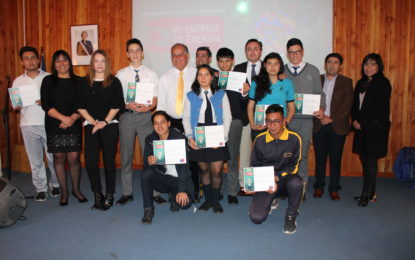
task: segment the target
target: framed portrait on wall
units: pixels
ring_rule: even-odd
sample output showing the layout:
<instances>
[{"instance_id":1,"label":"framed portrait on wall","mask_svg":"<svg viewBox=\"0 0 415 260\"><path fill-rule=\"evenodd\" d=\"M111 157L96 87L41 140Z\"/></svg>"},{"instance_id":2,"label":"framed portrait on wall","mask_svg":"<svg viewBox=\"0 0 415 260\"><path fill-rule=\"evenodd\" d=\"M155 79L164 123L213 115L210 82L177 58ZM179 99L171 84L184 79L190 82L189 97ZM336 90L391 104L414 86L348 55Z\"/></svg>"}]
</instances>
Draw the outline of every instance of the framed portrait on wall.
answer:
<instances>
[{"instance_id":1,"label":"framed portrait on wall","mask_svg":"<svg viewBox=\"0 0 415 260\"><path fill-rule=\"evenodd\" d=\"M89 65L91 56L94 51L98 49L98 25L77 25L75 26L71 26L71 42L72 62L74 66L85 65Z\"/></svg>"}]
</instances>

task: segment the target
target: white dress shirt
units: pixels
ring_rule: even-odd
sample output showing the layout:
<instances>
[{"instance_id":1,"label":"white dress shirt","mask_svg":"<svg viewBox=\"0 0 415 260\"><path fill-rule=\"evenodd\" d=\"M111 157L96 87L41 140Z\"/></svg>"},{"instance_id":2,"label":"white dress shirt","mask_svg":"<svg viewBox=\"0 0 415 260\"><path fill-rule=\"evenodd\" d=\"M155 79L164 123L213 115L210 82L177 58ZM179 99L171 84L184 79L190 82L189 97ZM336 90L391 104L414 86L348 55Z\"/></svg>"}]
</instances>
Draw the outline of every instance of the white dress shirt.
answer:
<instances>
[{"instance_id":1,"label":"white dress shirt","mask_svg":"<svg viewBox=\"0 0 415 260\"><path fill-rule=\"evenodd\" d=\"M324 114L329 117L330 117L330 111L331 101L335 84L337 77L337 75L330 80L327 79L326 74L323 88L323 92L325 93L326 99L326 108L324 112Z\"/></svg>"},{"instance_id":2,"label":"white dress shirt","mask_svg":"<svg viewBox=\"0 0 415 260\"><path fill-rule=\"evenodd\" d=\"M182 121L184 128L185 132L185 136L194 138L193 131L191 124L191 104L186 94L185 102L184 100L183 121ZM228 139L228 135L232 118L229 101L225 91L222 102L223 114L223 124L225 137L225 141L229 140ZM205 123L205 111L207 106L205 93L204 93L203 88L199 96L203 101L200 110L199 118L198 123ZM216 123L216 119L214 109L212 104L212 114L213 122ZM210 98L212 97L211 90L209 89L208 97Z\"/></svg>"},{"instance_id":3,"label":"white dress shirt","mask_svg":"<svg viewBox=\"0 0 415 260\"><path fill-rule=\"evenodd\" d=\"M159 79L156 73L150 69L143 65L142 64L139 68L135 68L131 65L122 69L117 72L116 76L120 81L122 85L124 100L126 100L128 87L128 83L131 82L135 82L136 73L135 70L139 70L138 74L140 79L141 84L142 83L149 83L154 84L154 91L153 96L157 98L158 92L158 85Z\"/></svg>"},{"instance_id":4,"label":"white dress shirt","mask_svg":"<svg viewBox=\"0 0 415 260\"><path fill-rule=\"evenodd\" d=\"M177 68L172 68L162 75L159 81L158 92L158 97L157 110L163 110L173 118L176 119L181 119L183 115L178 115L176 112L176 101L177 85L180 72ZM197 70L188 66L183 70L184 85L183 96L184 94L183 100L185 100L185 94L191 90L191 86L195 79Z\"/></svg>"},{"instance_id":5,"label":"white dress shirt","mask_svg":"<svg viewBox=\"0 0 415 260\"><path fill-rule=\"evenodd\" d=\"M306 63L302 61L299 65L295 66L296 67L300 67L298 68L297 69L297 74L299 74L302 70L305 67ZM295 73L294 66L292 63L288 63L288 67L293 74Z\"/></svg>"},{"instance_id":6,"label":"white dress shirt","mask_svg":"<svg viewBox=\"0 0 415 260\"><path fill-rule=\"evenodd\" d=\"M22 107L20 111L20 126L39 125L44 125L45 113L41 106L37 105L33 105L31 106ZM35 84L40 94L41 84L44 77L50 74L39 69L39 74L33 79L29 76L28 76L26 72L15 79L12 85L13 88L18 88L22 86L31 85Z\"/></svg>"},{"instance_id":7,"label":"white dress shirt","mask_svg":"<svg viewBox=\"0 0 415 260\"><path fill-rule=\"evenodd\" d=\"M253 63L249 61L247 63L247 69L246 74L247 72L247 78L250 85L251 85L251 80L252 82L251 76L252 70L252 66L254 63ZM260 71L262 62L263 61L259 60L255 63L255 65L256 63L255 70L256 75L258 75Z\"/></svg>"}]
</instances>

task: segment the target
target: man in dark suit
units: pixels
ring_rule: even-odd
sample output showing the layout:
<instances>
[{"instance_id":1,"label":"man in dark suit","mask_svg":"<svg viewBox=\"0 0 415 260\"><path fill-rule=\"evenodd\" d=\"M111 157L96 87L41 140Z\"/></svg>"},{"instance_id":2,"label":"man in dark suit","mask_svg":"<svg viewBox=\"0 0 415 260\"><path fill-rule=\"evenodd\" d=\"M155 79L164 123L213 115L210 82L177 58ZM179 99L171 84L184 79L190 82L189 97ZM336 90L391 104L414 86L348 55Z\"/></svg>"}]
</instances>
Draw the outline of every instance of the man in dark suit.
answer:
<instances>
[{"instance_id":1,"label":"man in dark suit","mask_svg":"<svg viewBox=\"0 0 415 260\"><path fill-rule=\"evenodd\" d=\"M81 36L82 40L77 43L77 55L80 56L87 56L92 55L93 51L93 50L92 42L86 39L88 38L88 33L85 31L84 30L81 34Z\"/></svg>"},{"instance_id":2,"label":"man in dark suit","mask_svg":"<svg viewBox=\"0 0 415 260\"><path fill-rule=\"evenodd\" d=\"M314 118L313 131L313 141L315 152L315 171L314 198L321 198L324 192L327 158L329 156L330 166L330 179L328 191L331 199L336 200L340 199L338 192L341 188L339 181L340 177L341 162L343 149L346 137L350 129L350 112L353 102L353 87L351 79L340 74L342 67L343 59L341 55L337 53L330 53L325 59L325 68L326 74L321 75L321 79L323 90L326 96L326 108L324 115L321 119Z\"/></svg>"},{"instance_id":3,"label":"man in dark suit","mask_svg":"<svg viewBox=\"0 0 415 260\"><path fill-rule=\"evenodd\" d=\"M259 74L262 64L261 58L262 52L262 42L256 39L249 39L245 45L245 53L247 61L239 64L235 66L233 70L239 72L247 73L247 82L250 86L252 80L255 76ZM246 110L246 107L244 107L242 113L242 118L243 128L240 147L240 163L239 176L240 181L243 180L243 167L249 167L250 163L250 154L251 150L250 148L252 144L251 137L251 131ZM244 183L240 183L242 187Z\"/></svg>"}]
</instances>

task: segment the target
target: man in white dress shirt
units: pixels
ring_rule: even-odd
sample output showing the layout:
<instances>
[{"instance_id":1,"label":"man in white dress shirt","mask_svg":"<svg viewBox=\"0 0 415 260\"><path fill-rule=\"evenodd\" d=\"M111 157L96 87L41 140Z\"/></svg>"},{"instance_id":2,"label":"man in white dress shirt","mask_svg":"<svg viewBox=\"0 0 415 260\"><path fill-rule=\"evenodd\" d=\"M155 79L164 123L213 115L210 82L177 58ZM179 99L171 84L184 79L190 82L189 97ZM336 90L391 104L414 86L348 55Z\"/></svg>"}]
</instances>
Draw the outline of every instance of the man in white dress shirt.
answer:
<instances>
[{"instance_id":1,"label":"man in white dress shirt","mask_svg":"<svg viewBox=\"0 0 415 260\"><path fill-rule=\"evenodd\" d=\"M36 105L21 107L14 107L14 109L20 111L20 125L25 147L29 160L32 173L32 181L37 193L36 201L46 201L48 187L46 170L43 157L44 155L43 150L45 150L51 177L49 185L51 189L51 196L55 197L60 194L59 185L53 166L53 155L47 152L46 133L44 125L44 120L45 114L40 105L40 99ZM13 88L17 88L29 85L36 85L36 86L40 94L40 88L43 78L50 74L39 69L39 56L38 51L33 47L25 46L20 49L20 56L22 64L25 69L25 73L16 78L13 83Z\"/></svg>"},{"instance_id":2,"label":"man in white dress shirt","mask_svg":"<svg viewBox=\"0 0 415 260\"><path fill-rule=\"evenodd\" d=\"M173 67L160 77L158 89L158 101L157 110L165 111L171 118L171 127L173 127L184 133L182 121L184 101L187 93L191 90L191 86L195 79L197 70L187 65L190 58L188 47L184 44L180 43L176 43L171 48L171 59ZM196 200L198 200L199 189L199 175L197 163L190 161L190 169L192 173L192 178L195 188Z\"/></svg>"},{"instance_id":3,"label":"man in white dress shirt","mask_svg":"<svg viewBox=\"0 0 415 260\"><path fill-rule=\"evenodd\" d=\"M135 138L138 137L142 154L144 153L145 139L153 130L151 119L151 112L157 105L157 97L158 77L156 73L142 64L144 56L143 46L140 40L134 38L127 41L126 47L127 55L130 61L130 65L118 71L117 76L122 84L125 103L125 112L121 115L119 127L120 133L120 147L122 168L121 172L122 192L121 198L115 203L118 205L123 205L133 200L132 177L132 166L134 151ZM128 83L149 83L154 86L152 104L141 104L134 102L127 102ZM157 195L154 201L164 203L166 201ZM139 86L136 89L136 95L140 95Z\"/></svg>"}]
</instances>

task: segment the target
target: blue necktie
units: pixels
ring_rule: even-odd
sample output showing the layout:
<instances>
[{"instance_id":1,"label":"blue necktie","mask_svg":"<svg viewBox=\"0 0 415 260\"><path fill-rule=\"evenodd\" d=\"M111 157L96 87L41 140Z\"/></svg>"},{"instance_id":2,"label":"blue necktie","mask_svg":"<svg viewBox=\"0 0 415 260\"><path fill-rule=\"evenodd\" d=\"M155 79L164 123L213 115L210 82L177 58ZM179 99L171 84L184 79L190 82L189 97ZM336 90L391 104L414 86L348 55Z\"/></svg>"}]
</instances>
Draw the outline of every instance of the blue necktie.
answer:
<instances>
[{"instance_id":1,"label":"blue necktie","mask_svg":"<svg viewBox=\"0 0 415 260\"><path fill-rule=\"evenodd\" d=\"M298 74L297 69L301 68L299 67L301 66L293 66L294 71L293 75L294 73L294 76L297 76Z\"/></svg>"},{"instance_id":2,"label":"blue necktie","mask_svg":"<svg viewBox=\"0 0 415 260\"><path fill-rule=\"evenodd\" d=\"M136 73L135 78L135 82L139 82L140 80L139 73L138 75L139 70L134 70Z\"/></svg>"}]
</instances>

